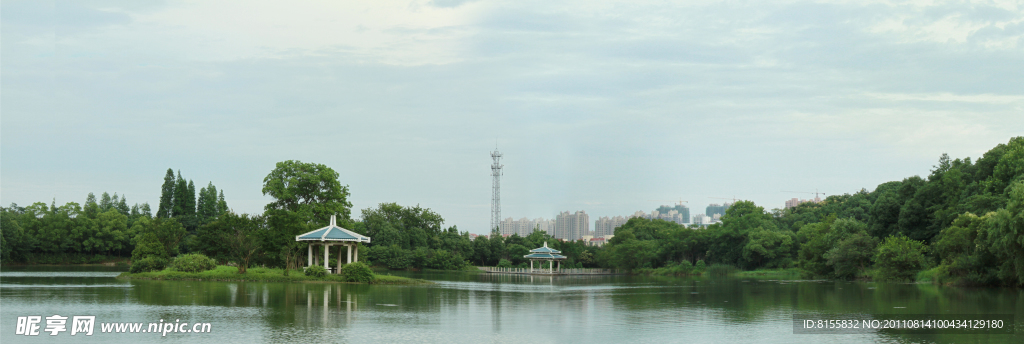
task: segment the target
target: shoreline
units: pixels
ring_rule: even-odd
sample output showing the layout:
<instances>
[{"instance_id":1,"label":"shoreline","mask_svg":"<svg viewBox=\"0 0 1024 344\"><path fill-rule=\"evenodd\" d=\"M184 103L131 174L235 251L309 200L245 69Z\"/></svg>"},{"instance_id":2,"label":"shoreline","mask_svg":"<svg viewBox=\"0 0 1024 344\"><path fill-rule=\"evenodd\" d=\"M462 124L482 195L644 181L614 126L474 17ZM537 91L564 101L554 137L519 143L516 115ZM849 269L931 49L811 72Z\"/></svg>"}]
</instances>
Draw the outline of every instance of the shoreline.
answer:
<instances>
[{"instance_id":1,"label":"shoreline","mask_svg":"<svg viewBox=\"0 0 1024 344\"><path fill-rule=\"evenodd\" d=\"M297 283L323 283L389 285L426 285L435 283L426 280L387 275L374 274L373 280L369 282L352 282L344 280L344 276L336 275L330 275L320 278L305 276L301 270L290 270L288 276L283 275L283 269L262 268L258 267L249 269L245 274L238 274L236 267L220 265L216 269L194 273L168 270L136 273L124 272L118 275L116 279L139 280L159 280L237 282L274 282Z\"/></svg>"}]
</instances>

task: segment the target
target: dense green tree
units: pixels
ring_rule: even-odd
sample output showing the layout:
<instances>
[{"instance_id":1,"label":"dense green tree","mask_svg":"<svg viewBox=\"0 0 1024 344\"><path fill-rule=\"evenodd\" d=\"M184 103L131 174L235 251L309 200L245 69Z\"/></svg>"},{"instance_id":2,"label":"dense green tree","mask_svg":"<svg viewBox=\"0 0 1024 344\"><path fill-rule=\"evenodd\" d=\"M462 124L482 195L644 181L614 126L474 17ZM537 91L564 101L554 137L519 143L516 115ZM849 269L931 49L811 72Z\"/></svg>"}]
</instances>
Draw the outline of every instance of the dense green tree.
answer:
<instances>
[{"instance_id":1,"label":"dense green tree","mask_svg":"<svg viewBox=\"0 0 1024 344\"><path fill-rule=\"evenodd\" d=\"M877 251L874 257L876 269L876 279L883 280L889 280L904 281L911 280L918 272L926 267L926 262L925 253L928 247L920 241L913 240L905 236L889 236L878 247Z\"/></svg>"},{"instance_id":2,"label":"dense green tree","mask_svg":"<svg viewBox=\"0 0 1024 344\"><path fill-rule=\"evenodd\" d=\"M229 212L225 214L216 221L218 227L225 245L228 249L227 256L238 265L238 274L245 274L252 260L263 254L262 249L264 245L261 241L263 237L260 233L265 232L266 224L262 216L251 216L244 214L239 216Z\"/></svg>"},{"instance_id":3,"label":"dense green tree","mask_svg":"<svg viewBox=\"0 0 1024 344\"><path fill-rule=\"evenodd\" d=\"M1014 182L1008 187L1009 199L1006 207L988 215L981 234L983 242L999 261L998 276L1004 285L1024 286L1024 180Z\"/></svg>"},{"instance_id":4,"label":"dense green tree","mask_svg":"<svg viewBox=\"0 0 1024 344\"><path fill-rule=\"evenodd\" d=\"M339 217L338 223L344 225L350 220L351 204L348 200L349 195L348 186L342 186L338 179L339 175L332 169L322 164L308 163L292 160L277 163L275 168L264 179L263 194L271 196L274 200L265 207L266 211L275 210L282 210L296 212L305 219L322 225L328 223L330 216L335 215Z\"/></svg>"},{"instance_id":5,"label":"dense green tree","mask_svg":"<svg viewBox=\"0 0 1024 344\"><path fill-rule=\"evenodd\" d=\"M173 216L173 205L174 189L176 184L175 182L174 173L172 169L168 167L161 190L161 194L156 217L168 218Z\"/></svg>"}]
</instances>

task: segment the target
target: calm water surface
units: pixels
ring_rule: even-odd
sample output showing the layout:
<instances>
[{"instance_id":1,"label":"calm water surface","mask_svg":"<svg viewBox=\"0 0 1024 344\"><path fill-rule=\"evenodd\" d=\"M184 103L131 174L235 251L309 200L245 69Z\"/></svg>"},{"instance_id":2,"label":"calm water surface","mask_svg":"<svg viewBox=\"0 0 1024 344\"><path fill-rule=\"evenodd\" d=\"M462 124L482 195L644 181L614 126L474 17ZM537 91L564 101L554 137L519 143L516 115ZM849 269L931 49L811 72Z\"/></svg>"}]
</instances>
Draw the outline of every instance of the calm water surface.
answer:
<instances>
[{"instance_id":1,"label":"calm water surface","mask_svg":"<svg viewBox=\"0 0 1024 344\"><path fill-rule=\"evenodd\" d=\"M6 268L0 272L0 343L65 342L185 342L189 343L280 342L566 343L863 343L1024 343L1024 335L898 335L879 333L832 335L793 334L793 313L864 314L1016 314L1016 327L1024 329L1024 293L1015 289L972 289L940 287L929 285L793 280L629 277L631 276L553 277L449 273L400 273L437 282L430 286L382 286L327 284L175 281L129 281L114 279L122 271L97 267ZM35 337L15 336L17 316L54 316L96 315L96 324L93 337L64 332L52 337L46 331ZM100 333L100 323L126 322L147 323L161 321L211 324L211 333Z\"/></svg>"}]
</instances>

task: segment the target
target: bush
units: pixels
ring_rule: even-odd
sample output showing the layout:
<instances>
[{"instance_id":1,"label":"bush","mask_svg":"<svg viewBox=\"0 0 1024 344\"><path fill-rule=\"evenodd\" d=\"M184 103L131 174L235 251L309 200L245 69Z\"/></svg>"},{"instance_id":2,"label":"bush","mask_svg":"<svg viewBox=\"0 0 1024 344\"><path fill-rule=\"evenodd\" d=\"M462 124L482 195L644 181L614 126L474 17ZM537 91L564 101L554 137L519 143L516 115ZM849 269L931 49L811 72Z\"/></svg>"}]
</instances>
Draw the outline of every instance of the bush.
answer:
<instances>
[{"instance_id":1,"label":"bush","mask_svg":"<svg viewBox=\"0 0 1024 344\"><path fill-rule=\"evenodd\" d=\"M428 264L430 268L442 270L461 270L466 263L462 256L458 254L453 254L445 250L441 249L434 251L434 255L429 259ZM510 262L508 267L511 267Z\"/></svg>"},{"instance_id":2,"label":"bush","mask_svg":"<svg viewBox=\"0 0 1024 344\"><path fill-rule=\"evenodd\" d=\"M305 271L305 275L308 276L318 278L325 278L327 274L326 268L318 265L314 265L309 267Z\"/></svg>"},{"instance_id":3,"label":"bush","mask_svg":"<svg viewBox=\"0 0 1024 344\"><path fill-rule=\"evenodd\" d=\"M341 273L345 280L351 282L361 282L368 283L374 280L374 275L368 266L360 262L354 262L344 265L341 269Z\"/></svg>"},{"instance_id":4,"label":"bush","mask_svg":"<svg viewBox=\"0 0 1024 344\"><path fill-rule=\"evenodd\" d=\"M698 260L695 265L694 267L694 271L699 272L704 272L706 269L705 262L702 260Z\"/></svg>"},{"instance_id":5,"label":"bush","mask_svg":"<svg viewBox=\"0 0 1024 344\"><path fill-rule=\"evenodd\" d=\"M171 269L178 271L195 273L214 269L217 266L214 260L200 253L195 253L193 254L183 254L176 257L171 264Z\"/></svg>"},{"instance_id":6,"label":"bush","mask_svg":"<svg viewBox=\"0 0 1024 344\"><path fill-rule=\"evenodd\" d=\"M129 273L137 273L163 270L166 266L167 262L165 259L154 256L150 256L139 260L133 261Z\"/></svg>"},{"instance_id":7,"label":"bush","mask_svg":"<svg viewBox=\"0 0 1024 344\"><path fill-rule=\"evenodd\" d=\"M501 259L497 265L496 267L503 268L510 268L512 267L512 263L508 260L504 259Z\"/></svg>"},{"instance_id":8,"label":"bush","mask_svg":"<svg viewBox=\"0 0 1024 344\"><path fill-rule=\"evenodd\" d=\"M912 240L905 236L889 236L878 247L877 252L874 257L876 270L876 279L883 281L887 280L906 281L911 280L921 270L925 268L926 260L924 254L928 248L920 241Z\"/></svg>"}]
</instances>

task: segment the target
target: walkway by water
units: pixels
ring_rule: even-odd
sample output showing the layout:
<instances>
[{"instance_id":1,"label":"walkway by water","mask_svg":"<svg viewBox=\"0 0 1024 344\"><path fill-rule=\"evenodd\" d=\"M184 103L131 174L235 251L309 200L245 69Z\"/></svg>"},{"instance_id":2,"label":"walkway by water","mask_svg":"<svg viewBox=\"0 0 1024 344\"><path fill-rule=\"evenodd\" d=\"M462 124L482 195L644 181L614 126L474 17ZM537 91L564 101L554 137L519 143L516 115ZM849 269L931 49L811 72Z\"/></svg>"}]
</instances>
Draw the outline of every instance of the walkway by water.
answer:
<instances>
[{"instance_id":1,"label":"walkway by water","mask_svg":"<svg viewBox=\"0 0 1024 344\"><path fill-rule=\"evenodd\" d=\"M477 267L480 269L488 273L515 274L540 275L548 276L563 275L625 275L623 271L615 269L584 269L580 268L574 269L563 269L553 270L538 268L533 269L527 268L511 268L489 267Z\"/></svg>"}]
</instances>

